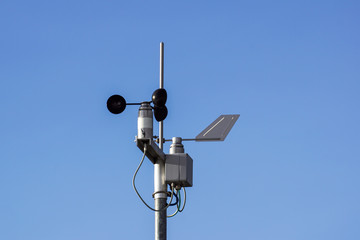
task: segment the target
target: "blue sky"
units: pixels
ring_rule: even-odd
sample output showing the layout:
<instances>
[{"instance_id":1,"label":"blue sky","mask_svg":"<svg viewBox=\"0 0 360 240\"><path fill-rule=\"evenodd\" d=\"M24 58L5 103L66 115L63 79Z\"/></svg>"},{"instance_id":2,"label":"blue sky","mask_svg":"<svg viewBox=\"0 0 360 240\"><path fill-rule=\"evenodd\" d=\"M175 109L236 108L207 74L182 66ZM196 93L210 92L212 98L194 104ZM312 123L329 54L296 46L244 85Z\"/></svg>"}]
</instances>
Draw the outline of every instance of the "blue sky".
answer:
<instances>
[{"instance_id":1,"label":"blue sky","mask_svg":"<svg viewBox=\"0 0 360 240\"><path fill-rule=\"evenodd\" d=\"M154 234L154 215L138 199L131 186L131 179L142 155L133 141L136 134L137 107L130 106L120 115L111 115L106 108L106 99L113 94L123 95L129 102L148 100L158 86L159 64L159 42L165 42L165 87L168 93L169 114L165 122L165 137L179 136L189 138L195 136L221 114L242 114L224 142L204 143L185 143L185 150L194 160L194 186L187 189L188 201L184 212L168 220L168 239L175 239L317 240L346 239L360 239L360 158L359 147L360 33L360 4L356 1L44 1L2 0L0 4L0 112L0 240L41 240L152 239ZM138 174L137 183L145 199L152 204L153 166L148 159Z\"/></svg>"}]
</instances>

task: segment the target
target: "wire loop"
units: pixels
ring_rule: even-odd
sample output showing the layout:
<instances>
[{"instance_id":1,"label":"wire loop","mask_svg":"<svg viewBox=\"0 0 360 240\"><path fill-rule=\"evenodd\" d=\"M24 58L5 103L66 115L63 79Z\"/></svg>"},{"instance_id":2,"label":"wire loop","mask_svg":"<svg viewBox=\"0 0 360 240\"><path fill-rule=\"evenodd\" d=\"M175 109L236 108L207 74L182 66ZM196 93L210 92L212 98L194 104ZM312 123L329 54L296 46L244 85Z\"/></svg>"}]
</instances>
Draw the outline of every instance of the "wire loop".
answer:
<instances>
[{"instance_id":1,"label":"wire loop","mask_svg":"<svg viewBox=\"0 0 360 240\"><path fill-rule=\"evenodd\" d=\"M151 207L145 202L137 190L136 185L135 187L135 182L136 176L139 170L142 165L146 155L147 148L147 144L144 144L144 153L140 162L140 163L137 168L133 176L132 183L134 189L136 193L140 199L150 210L158 212L161 211L166 210L170 205L172 201L174 194L174 184L171 184L171 198L169 204L168 204L163 208L158 210ZM168 193L166 192L165 192L166 194Z\"/></svg>"}]
</instances>

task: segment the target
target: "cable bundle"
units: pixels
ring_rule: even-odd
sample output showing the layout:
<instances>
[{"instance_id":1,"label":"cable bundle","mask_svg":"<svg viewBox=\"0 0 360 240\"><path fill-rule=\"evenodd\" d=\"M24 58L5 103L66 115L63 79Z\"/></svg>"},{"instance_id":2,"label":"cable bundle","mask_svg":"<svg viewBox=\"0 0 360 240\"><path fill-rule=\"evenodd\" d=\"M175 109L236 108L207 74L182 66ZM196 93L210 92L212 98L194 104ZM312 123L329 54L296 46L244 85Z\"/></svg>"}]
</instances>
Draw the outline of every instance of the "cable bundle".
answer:
<instances>
[{"instance_id":1,"label":"cable bundle","mask_svg":"<svg viewBox=\"0 0 360 240\"><path fill-rule=\"evenodd\" d=\"M143 199L137 189L135 184L135 180L138 172L142 165L146 155L146 149L147 151L146 144L144 146L144 153L140 162L134 174L132 181L133 188L140 199L144 204L146 206L151 210L154 211L161 211L165 210L170 206L176 206L177 208L175 212L167 217L171 217L175 216L178 212L182 212L184 210L186 202L186 191L184 187L180 187L179 189L175 189L174 184L170 184L171 190L171 192L167 192L168 197L170 197L170 201L164 208L160 209L155 209L148 205ZM181 208L181 189L183 189L184 193L184 202ZM177 202L173 203L172 202L173 198L175 195L176 201ZM177 192L174 192L174 188L175 190Z\"/></svg>"}]
</instances>

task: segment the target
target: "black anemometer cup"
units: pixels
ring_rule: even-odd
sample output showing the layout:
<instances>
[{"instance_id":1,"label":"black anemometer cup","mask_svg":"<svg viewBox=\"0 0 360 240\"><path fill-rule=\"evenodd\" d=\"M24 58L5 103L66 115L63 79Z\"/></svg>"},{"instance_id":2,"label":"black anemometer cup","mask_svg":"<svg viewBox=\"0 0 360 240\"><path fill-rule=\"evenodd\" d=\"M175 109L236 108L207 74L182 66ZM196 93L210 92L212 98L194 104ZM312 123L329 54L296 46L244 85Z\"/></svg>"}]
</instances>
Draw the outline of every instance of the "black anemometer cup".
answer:
<instances>
[{"instance_id":1,"label":"black anemometer cup","mask_svg":"<svg viewBox=\"0 0 360 240\"><path fill-rule=\"evenodd\" d=\"M118 95L112 95L107 101L107 107L110 112L114 114L119 114L125 110L126 106L126 101L122 96Z\"/></svg>"},{"instance_id":2,"label":"black anemometer cup","mask_svg":"<svg viewBox=\"0 0 360 240\"><path fill-rule=\"evenodd\" d=\"M162 121L167 117L168 111L166 106L165 106L167 99L167 93L165 89L158 89L154 91L152 95L152 101L154 105L154 114L155 118L158 122Z\"/></svg>"}]
</instances>

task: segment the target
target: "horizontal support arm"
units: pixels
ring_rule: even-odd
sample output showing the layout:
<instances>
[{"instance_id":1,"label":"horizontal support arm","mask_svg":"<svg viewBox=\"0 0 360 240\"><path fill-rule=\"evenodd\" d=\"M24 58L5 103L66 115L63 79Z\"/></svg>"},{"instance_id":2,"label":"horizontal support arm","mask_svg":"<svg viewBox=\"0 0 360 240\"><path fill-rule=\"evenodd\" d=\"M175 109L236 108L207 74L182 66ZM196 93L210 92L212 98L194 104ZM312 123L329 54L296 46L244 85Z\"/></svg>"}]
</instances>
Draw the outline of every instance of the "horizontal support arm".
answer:
<instances>
[{"instance_id":1,"label":"horizontal support arm","mask_svg":"<svg viewBox=\"0 0 360 240\"><path fill-rule=\"evenodd\" d=\"M165 162L165 154L153 140L154 139L138 139L136 136L135 139L136 144L141 151L144 152L144 144L147 144L147 148L146 155L148 159L152 161L153 164L155 164L158 159L159 161L159 159L164 162Z\"/></svg>"}]
</instances>

